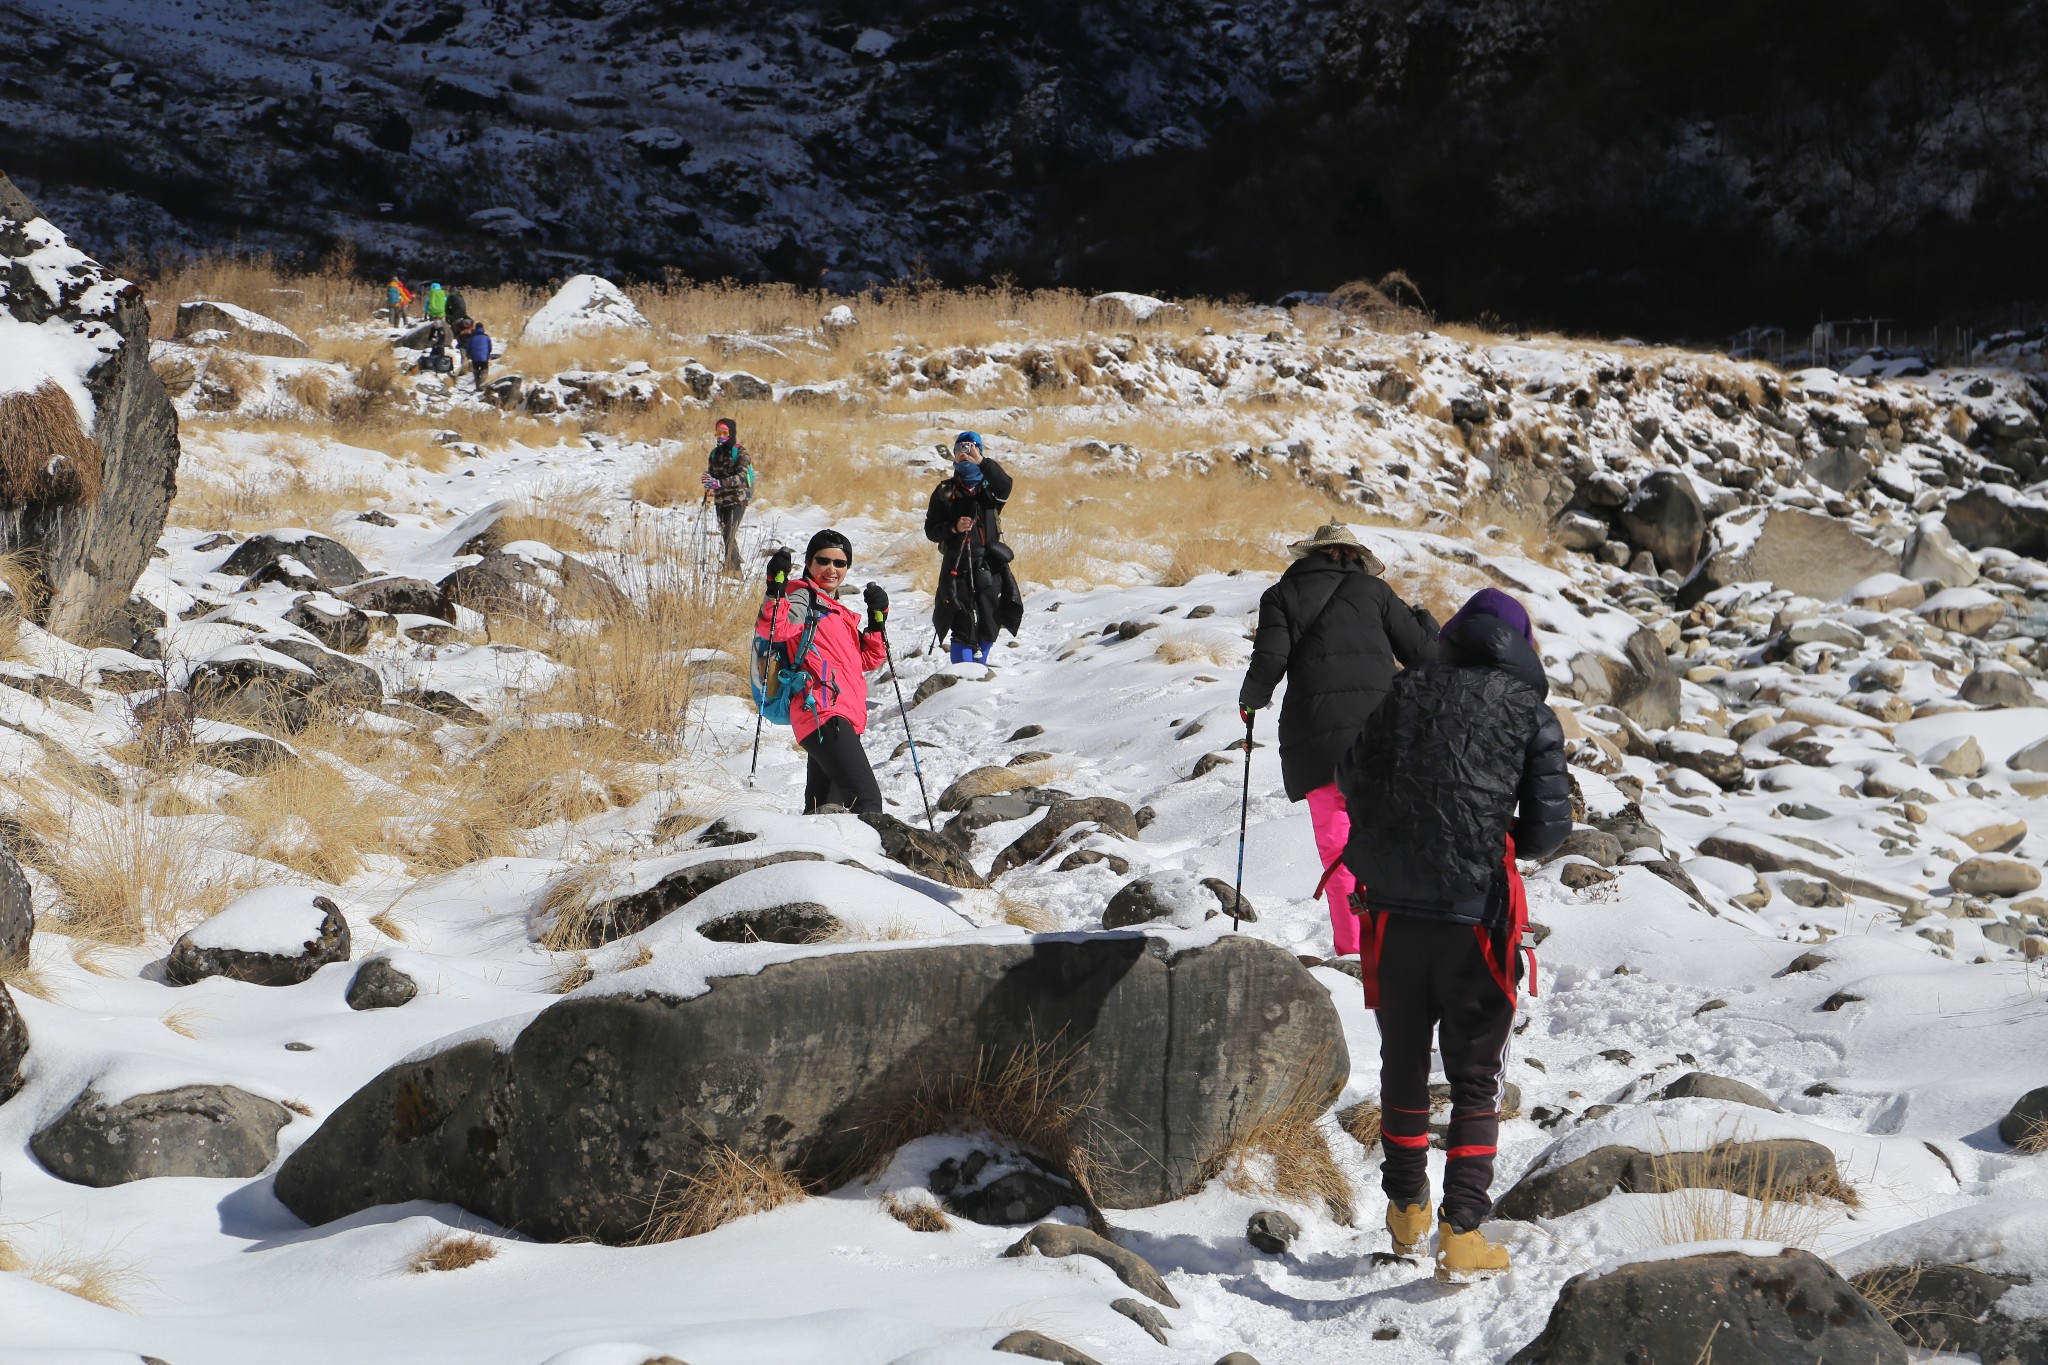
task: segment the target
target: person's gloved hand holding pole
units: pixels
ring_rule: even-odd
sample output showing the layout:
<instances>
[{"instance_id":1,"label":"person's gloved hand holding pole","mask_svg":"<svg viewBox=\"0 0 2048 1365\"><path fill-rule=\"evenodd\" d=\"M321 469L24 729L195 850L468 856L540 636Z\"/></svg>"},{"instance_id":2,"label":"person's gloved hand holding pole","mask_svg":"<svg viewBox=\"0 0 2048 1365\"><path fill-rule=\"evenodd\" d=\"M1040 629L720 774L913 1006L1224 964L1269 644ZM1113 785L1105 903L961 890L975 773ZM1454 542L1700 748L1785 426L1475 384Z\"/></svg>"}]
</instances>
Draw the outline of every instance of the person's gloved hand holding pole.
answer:
<instances>
[{"instance_id":1,"label":"person's gloved hand holding pole","mask_svg":"<svg viewBox=\"0 0 2048 1365\"><path fill-rule=\"evenodd\" d=\"M788 548L777 549L769 559L767 567L765 596L771 600L783 598L787 589L787 581L792 564L792 556Z\"/></svg>"},{"instance_id":2,"label":"person's gloved hand holding pole","mask_svg":"<svg viewBox=\"0 0 2048 1365\"><path fill-rule=\"evenodd\" d=\"M867 621L866 630L870 632L885 630L888 611L888 594L878 583L870 582L864 590L863 599L867 608Z\"/></svg>"}]
</instances>

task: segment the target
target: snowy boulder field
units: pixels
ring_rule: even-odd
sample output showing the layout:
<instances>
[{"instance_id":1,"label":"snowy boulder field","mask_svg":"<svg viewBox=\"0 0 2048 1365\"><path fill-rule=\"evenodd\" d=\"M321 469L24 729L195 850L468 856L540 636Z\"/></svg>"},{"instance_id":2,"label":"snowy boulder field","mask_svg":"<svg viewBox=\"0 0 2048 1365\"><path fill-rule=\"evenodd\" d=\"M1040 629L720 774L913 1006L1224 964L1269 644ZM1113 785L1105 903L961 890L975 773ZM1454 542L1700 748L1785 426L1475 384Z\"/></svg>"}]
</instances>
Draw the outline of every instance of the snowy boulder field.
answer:
<instances>
[{"instance_id":1,"label":"snowy boulder field","mask_svg":"<svg viewBox=\"0 0 2048 1365\"><path fill-rule=\"evenodd\" d=\"M1746 1360L2040 1358L2048 1314L2048 895L2047 492L2037 390L2011 374L1868 380L1619 347L1373 332L1254 310L1205 334L1159 299L1104 295L1087 335L938 350L829 314L805 336L672 338L609 369L518 374L523 400L403 375L389 427L330 431L279 404L315 358L260 353L261 316L158 347L191 366L177 511L142 541L122 640L24 619L0 664L0 748L14 773L0 831L0 1362L306 1360L533 1362L1218 1362L1609 1360L1633 1345L1691 1361L1730 1313L1754 1324ZM687 432L733 402L760 449L863 411L907 469L965 425L983 431L1019 483L1079 503L1125 488L1289 479L1349 520L1399 592L1443 609L1490 585L1527 603L1572 764L1575 831L1557 858L1525 865L1541 971L1511 1045L1491 1235L1513 1251L1513 1274L1452 1292L1388 1249L1377 1185L1378 1035L1352 959L1333 959L1308 813L1285 798L1268 714L1246 749L1235 697L1274 552L1312 527L1242 528L1253 569L1181 564L1171 525L1059 532L1012 504L1025 623L981 665L948 665L928 648L922 472L853 515L767 461L735 581L703 565L693 438L601 429L603 411L666 412ZM887 814L800 816L804 757L740 695L759 559L831 523L893 597L894 666L872 679L867 734ZM634 345L653 329L624 290L579 276L528 324L531 353ZM1264 437L1161 452L1092 434L1120 406L1265 420ZM764 374L802 352L854 358L839 378L797 386L687 359L759 353ZM1821 1347L1786 1307L1785 1286L1832 1306ZM245 372L236 404L202 408L208 366ZM673 458L689 463L681 500L633 494ZM1248 774L1242 907L1234 897Z\"/></svg>"}]
</instances>

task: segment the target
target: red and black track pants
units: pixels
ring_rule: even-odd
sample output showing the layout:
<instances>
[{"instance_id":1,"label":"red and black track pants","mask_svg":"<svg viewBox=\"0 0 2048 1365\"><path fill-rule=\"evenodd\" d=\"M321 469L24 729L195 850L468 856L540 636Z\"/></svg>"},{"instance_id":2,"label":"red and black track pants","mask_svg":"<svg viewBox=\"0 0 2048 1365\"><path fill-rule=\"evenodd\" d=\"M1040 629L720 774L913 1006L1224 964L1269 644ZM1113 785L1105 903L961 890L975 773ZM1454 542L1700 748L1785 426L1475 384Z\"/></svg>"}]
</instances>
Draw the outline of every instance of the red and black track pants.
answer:
<instances>
[{"instance_id":1,"label":"red and black track pants","mask_svg":"<svg viewBox=\"0 0 2048 1365\"><path fill-rule=\"evenodd\" d=\"M1441 1216L1460 1232L1477 1228L1490 1211L1506 1048L1515 1013L1515 1001L1501 989L1472 926L1412 915L1387 914L1379 952L1377 1017L1381 1035L1382 1187L1391 1202L1413 1205L1426 1195L1432 1031L1436 1033L1452 1100Z\"/></svg>"}]
</instances>

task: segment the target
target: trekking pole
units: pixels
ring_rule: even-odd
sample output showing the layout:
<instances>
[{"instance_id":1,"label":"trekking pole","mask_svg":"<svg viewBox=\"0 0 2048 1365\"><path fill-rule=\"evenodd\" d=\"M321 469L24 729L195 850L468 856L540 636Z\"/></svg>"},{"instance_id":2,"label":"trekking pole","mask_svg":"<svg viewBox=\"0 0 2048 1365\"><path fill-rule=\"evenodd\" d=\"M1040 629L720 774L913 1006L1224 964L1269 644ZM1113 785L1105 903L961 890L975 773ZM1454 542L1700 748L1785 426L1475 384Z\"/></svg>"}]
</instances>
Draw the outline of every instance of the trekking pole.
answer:
<instances>
[{"instance_id":1,"label":"trekking pole","mask_svg":"<svg viewBox=\"0 0 2048 1365\"><path fill-rule=\"evenodd\" d=\"M1232 907L1233 933L1237 932L1242 904L1242 889L1248 821L1248 809L1250 789L1250 767L1253 744L1253 718L1256 713L1247 711L1246 724L1243 791L1240 814L1240 831L1236 877Z\"/></svg>"},{"instance_id":2,"label":"trekking pole","mask_svg":"<svg viewBox=\"0 0 2048 1365\"><path fill-rule=\"evenodd\" d=\"M752 757L747 785L751 790L755 784L755 774L757 769L762 728L763 716L761 712L757 710L757 724L753 744Z\"/></svg>"},{"instance_id":3,"label":"trekking pole","mask_svg":"<svg viewBox=\"0 0 2048 1365\"><path fill-rule=\"evenodd\" d=\"M893 656L893 646L889 644L885 633L884 637L893 686L899 703L899 712L904 727L928 827L936 834L936 828L922 776L915 741L908 722L907 712Z\"/></svg>"}]
</instances>

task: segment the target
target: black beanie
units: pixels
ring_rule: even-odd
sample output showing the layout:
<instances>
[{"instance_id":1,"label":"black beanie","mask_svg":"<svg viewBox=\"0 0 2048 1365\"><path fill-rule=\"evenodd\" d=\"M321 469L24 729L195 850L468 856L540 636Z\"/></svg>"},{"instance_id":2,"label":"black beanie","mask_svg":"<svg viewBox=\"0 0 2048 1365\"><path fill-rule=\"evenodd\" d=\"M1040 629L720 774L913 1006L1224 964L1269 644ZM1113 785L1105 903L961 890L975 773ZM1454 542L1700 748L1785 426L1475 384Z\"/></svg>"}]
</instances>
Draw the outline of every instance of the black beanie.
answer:
<instances>
[{"instance_id":1,"label":"black beanie","mask_svg":"<svg viewBox=\"0 0 2048 1365\"><path fill-rule=\"evenodd\" d=\"M835 546L843 550L851 562L853 555L851 544L846 536L834 529L825 529L816 533L808 543L805 553L805 564L808 565L812 558L824 547Z\"/></svg>"},{"instance_id":2,"label":"black beanie","mask_svg":"<svg viewBox=\"0 0 2048 1365\"><path fill-rule=\"evenodd\" d=\"M721 423L728 427L731 433L729 439L731 443L737 444L737 428L736 421L729 417L720 417L714 424L714 433L717 426Z\"/></svg>"}]
</instances>

